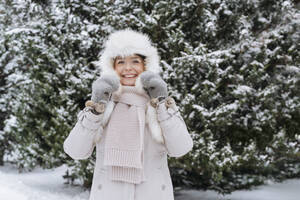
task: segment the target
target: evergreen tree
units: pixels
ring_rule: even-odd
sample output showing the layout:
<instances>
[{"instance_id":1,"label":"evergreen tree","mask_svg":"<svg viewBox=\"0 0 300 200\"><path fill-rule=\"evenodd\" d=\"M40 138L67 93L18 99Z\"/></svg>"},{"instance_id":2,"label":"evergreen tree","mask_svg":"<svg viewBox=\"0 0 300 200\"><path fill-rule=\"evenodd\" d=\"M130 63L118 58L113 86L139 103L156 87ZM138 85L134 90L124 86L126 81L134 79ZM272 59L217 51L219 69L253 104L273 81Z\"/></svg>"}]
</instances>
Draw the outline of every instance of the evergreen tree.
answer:
<instances>
[{"instance_id":1,"label":"evergreen tree","mask_svg":"<svg viewBox=\"0 0 300 200\"><path fill-rule=\"evenodd\" d=\"M170 65L166 64L171 79L169 80L177 95L177 100L184 105L183 112L195 141L195 146L188 159L183 160L178 170L173 173L182 178L180 183L192 185L197 188L212 188L224 192L228 192L251 185L260 184L268 177L280 179L299 175L299 149L294 147L299 143L299 109L300 105L299 92L299 22L297 18L300 12L295 9L290 1L270 1L250 2L216 1L212 3L202 4L202 13L209 13L204 21L199 20L199 30L203 31L204 38L198 45L185 38L180 57L174 57ZM186 35L183 31L179 31L171 37L169 41L176 41ZM182 167L189 170L184 171L180 170Z\"/></svg>"},{"instance_id":2,"label":"evergreen tree","mask_svg":"<svg viewBox=\"0 0 300 200\"><path fill-rule=\"evenodd\" d=\"M17 99L18 97L18 91L17 86L23 81L22 72L25 69L22 64L22 53L20 49L21 44L19 40L15 39L18 37L21 37L21 30L26 31L26 29L22 29L22 18L24 14L24 6L20 5L14 1L1 1L0 4L0 61L1 67L0 71L1 75L0 102L1 123L0 128L0 163L4 162L3 161L3 156L11 153L14 145L11 144L15 142L14 135L10 128L10 125L14 124L15 120L12 110L18 103ZM16 67L19 65L21 67ZM20 27L19 29L16 27Z\"/></svg>"}]
</instances>

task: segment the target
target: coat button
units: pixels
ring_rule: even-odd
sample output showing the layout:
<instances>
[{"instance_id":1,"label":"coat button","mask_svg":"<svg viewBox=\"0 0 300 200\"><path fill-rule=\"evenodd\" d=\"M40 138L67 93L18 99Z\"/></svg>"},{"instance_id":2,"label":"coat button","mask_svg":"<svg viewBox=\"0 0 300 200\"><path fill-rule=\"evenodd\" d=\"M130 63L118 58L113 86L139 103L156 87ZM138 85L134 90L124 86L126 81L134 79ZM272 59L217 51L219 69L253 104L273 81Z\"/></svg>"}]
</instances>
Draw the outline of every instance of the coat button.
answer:
<instances>
[{"instance_id":1,"label":"coat button","mask_svg":"<svg viewBox=\"0 0 300 200\"><path fill-rule=\"evenodd\" d=\"M100 190L102 189L102 185L100 183L98 186L99 191Z\"/></svg>"},{"instance_id":2,"label":"coat button","mask_svg":"<svg viewBox=\"0 0 300 200\"><path fill-rule=\"evenodd\" d=\"M165 190L166 186L163 184L161 187L162 190Z\"/></svg>"}]
</instances>

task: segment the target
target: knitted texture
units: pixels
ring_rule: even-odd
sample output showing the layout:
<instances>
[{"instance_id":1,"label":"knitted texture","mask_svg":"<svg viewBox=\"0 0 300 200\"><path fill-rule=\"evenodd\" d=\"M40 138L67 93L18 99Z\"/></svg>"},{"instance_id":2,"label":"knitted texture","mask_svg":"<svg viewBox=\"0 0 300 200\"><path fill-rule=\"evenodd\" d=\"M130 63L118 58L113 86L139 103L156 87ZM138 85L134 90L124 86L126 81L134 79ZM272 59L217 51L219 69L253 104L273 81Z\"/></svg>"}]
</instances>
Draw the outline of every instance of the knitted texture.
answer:
<instances>
[{"instance_id":1,"label":"knitted texture","mask_svg":"<svg viewBox=\"0 0 300 200\"><path fill-rule=\"evenodd\" d=\"M112 99L117 103L111 115L107 128L107 133L104 146L104 165L109 165L109 175L112 180L129 182L130 183L138 184L145 180L144 171L144 139L145 119L146 107L147 103L150 99L146 93L138 90L133 86L122 86L122 91L120 95L113 94Z\"/></svg>"}]
</instances>

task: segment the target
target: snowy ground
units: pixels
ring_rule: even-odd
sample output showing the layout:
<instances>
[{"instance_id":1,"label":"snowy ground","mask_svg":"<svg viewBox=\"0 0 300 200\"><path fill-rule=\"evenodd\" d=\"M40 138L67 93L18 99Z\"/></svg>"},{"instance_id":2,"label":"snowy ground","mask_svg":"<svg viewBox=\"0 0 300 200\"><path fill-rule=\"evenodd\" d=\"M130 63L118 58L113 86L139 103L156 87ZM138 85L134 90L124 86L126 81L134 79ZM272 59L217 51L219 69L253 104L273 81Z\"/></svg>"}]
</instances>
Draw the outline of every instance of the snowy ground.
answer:
<instances>
[{"instance_id":1,"label":"snowy ground","mask_svg":"<svg viewBox=\"0 0 300 200\"><path fill-rule=\"evenodd\" d=\"M62 176L66 170L65 166L60 167L53 170L47 170L37 169L32 172L24 173L19 174L17 169L7 163L6 165L0 168L0 199L3 200L74 200L88 200L89 192L80 187L77 187L65 185ZM213 191L197 191L193 190L180 192L182 193L174 199L179 200L300 200L300 179L292 179L279 184L277 183L259 187L256 188L251 191L238 191L234 192L230 195L222 196Z\"/></svg>"}]
</instances>

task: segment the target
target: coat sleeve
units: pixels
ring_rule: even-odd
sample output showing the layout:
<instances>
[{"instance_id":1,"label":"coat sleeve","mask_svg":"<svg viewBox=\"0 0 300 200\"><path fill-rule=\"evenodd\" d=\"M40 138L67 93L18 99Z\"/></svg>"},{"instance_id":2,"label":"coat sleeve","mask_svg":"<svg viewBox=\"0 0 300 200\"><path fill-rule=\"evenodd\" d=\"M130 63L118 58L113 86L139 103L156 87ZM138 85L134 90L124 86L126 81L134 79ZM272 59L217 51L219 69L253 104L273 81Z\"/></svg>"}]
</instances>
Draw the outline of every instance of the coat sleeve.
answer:
<instances>
[{"instance_id":1,"label":"coat sleeve","mask_svg":"<svg viewBox=\"0 0 300 200\"><path fill-rule=\"evenodd\" d=\"M85 159L91 156L92 153L95 146L95 141L97 137L97 134L102 134L103 130L101 122L103 115L104 114L96 115L94 114L90 111L86 109L82 109L77 116L77 121L75 125L65 140L63 145L65 153L67 153L71 158L76 159Z\"/></svg>"},{"instance_id":2,"label":"coat sleeve","mask_svg":"<svg viewBox=\"0 0 300 200\"><path fill-rule=\"evenodd\" d=\"M186 154L193 149L193 141L187 129L187 127L183 119L178 110L177 106L175 104L174 107L176 109L168 108L164 105L166 104L162 103L158 105L157 110L157 118L160 124L162 131L166 148L170 157L180 157Z\"/></svg>"}]
</instances>

